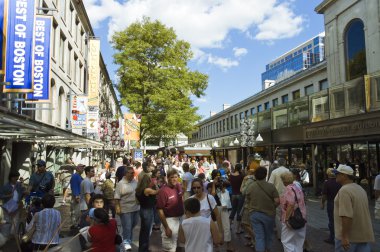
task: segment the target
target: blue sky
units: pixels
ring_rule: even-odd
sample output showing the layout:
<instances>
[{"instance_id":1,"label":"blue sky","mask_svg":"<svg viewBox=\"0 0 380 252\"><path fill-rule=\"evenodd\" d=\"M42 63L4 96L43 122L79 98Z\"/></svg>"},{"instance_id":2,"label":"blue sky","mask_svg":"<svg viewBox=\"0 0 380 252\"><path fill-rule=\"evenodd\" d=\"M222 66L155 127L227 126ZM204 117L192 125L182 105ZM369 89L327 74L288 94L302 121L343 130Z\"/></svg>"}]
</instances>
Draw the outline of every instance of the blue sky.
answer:
<instances>
[{"instance_id":1,"label":"blue sky","mask_svg":"<svg viewBox=\"0 0 380 252\"><path fill-rule=\"evenodd\" d=\"M129 24L146 16L159 20L166 25L175 29L178 37L191 43L195 58L189 62L190 68L205 73L209 75L209 83L205 96L200 99L193 98L194 105L199 107L199 114L205 118L209 117L210 111L220 112L224 103L232 105L260 91L261 87L261 74L265 69L266 64L289 50L323 31L323 15L315 14L314 9L323 0L127 0L84 0L86 8L96 35L101 38L101 51L111 77L113 81L117 81L115 73L117 66L113 64L112 55L113 51L108 41L114 31L126 28Z\"/></svg>"}]
</instances>

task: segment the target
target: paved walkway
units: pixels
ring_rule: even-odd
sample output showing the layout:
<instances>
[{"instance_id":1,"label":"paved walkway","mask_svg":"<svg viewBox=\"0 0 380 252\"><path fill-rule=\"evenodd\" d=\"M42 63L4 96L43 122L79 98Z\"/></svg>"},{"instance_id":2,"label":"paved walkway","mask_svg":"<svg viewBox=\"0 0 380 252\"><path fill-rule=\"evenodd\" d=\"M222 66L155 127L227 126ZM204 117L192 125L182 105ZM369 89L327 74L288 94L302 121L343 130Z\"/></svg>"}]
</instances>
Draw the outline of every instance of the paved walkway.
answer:
<instances>
[{"instance_id":1,"label":"paved walkway","mask_svg":"<svg viewBox=\"0 0 380 252\"><path fill-rule=\"evenodd\" d=\"M307 201L308 220L307 231L307 238L314 252L333 252L335 247L322 241L328 237L328 230L327 226L328 222L326 210L321 210L318 198L312 198ZM65 252L80 252L78 239L71 236L69 232L69 221L63 226L61 244L65 244L60 251ZM254 249L244 246L247 240L244 237L244 233L239 235L232 232L232 241L237 251L242 252L254 251ZM380 220L374 220L373 215L373 200L370 205L370 209L373 221L373 226L377 243L372 244L372 252L380 252ZM161 251L161 239L159 231L153 231L151 237L150 248L152 252L157 252ZM69 205L63 206L58 203L55 207L60 210L62 215L62 219L69 218L70 210ZM14 240L7 243L0 251L17 251ZM137 251L138 245L139 226L134 230L133 245L133 251ZM277 252L283 252L281 242L276 239L275 238L272 251ZM218 251L226 251L221 249ZM56 200L59 202L60 198Z\"/></svg>"}]
</instances>

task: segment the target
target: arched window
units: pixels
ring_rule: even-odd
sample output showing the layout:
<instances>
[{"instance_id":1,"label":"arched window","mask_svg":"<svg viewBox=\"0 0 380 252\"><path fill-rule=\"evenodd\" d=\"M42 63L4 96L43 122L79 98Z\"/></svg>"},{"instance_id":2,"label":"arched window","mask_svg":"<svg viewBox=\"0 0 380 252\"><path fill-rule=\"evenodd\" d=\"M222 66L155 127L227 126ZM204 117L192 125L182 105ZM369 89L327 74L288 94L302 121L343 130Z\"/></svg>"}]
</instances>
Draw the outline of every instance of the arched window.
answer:
<instances>
[{"instance_id":1,"label":"arched window","mask_svg":"<svg viewBox=\"0 0 380 252\"><path fill-rule=\"evenodd\" d=\"M364 26L363 22L359 19L355 19L350 22L346 28L345 35L346 73L347 80L351 80L364 75L367 73L366 58L365 37L364 30Z\"/></svg>"}]
</instances>

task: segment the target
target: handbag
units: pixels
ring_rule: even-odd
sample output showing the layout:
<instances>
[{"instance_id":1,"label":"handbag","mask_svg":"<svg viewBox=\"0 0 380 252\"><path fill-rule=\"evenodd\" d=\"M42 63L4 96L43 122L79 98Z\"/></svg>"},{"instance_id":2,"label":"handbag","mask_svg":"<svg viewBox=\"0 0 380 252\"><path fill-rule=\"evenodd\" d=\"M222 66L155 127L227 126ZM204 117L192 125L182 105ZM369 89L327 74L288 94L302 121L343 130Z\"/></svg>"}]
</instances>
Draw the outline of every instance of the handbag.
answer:
<instances>
[{"instance_id":1,"label":"handbag","mask_svg":"<svg viewBox=\"0 0 380 252\"><path fill-rule=\"evenodd\" d=\"M307 221L304 219L300 210L299 206L293 211L293 215L289 217L288 222L288 223L292 228L296 230L304 227ZM298 206L298 201L295 190L292 188L293 191L295 195L295 200Z\"/></svg>"},{"instance_id":2,"label":"handbag","mask_svg":"<svg viewBox=\"0 0 380 252\"><path fill-rule=\"evenodd\" d=\"M212 208L208 197L208 194L206 195L209 206L211 213L211 217L214 222L218 220L217 219L215 213Z\"/></svg>"}]
</instances>

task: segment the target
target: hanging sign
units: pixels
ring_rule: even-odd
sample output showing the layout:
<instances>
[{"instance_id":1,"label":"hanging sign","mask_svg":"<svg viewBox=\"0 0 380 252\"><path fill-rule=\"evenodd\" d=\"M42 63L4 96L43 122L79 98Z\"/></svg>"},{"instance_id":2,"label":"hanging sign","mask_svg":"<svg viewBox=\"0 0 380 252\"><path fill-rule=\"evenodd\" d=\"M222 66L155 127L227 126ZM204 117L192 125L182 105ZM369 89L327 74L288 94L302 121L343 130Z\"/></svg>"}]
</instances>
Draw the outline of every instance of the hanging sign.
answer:
<instances>
[{"instance_id":1,"label":"hanging sign","mask_svg":"<svg viewBox=\"0 0 380 252\"><path fill-rule=\"evenodd\" d=\"M5 81L10 83L9 85L5 85L3 90L5 93L10 92L33 92L33 81L32 77L33 69L33 40L35 11L35 0L10 0L5 2L5 12L7 16L5 22L6 31L4 31L6 41L4 50L5 52Z\"/></svg>"},{"instance_id":2,"label":"hanging sign","mask_svg":"<svg viewBox=\"0 0 380 252\"><path fill-rule=\"evenodd\" d=\"M50 98L50 39L52 24L52 17L46 16L37 16L35 22L34 44L33 79L33 92L27 94L27 99L39 102L48 102Z\"/></svg>"}]
</instances>

